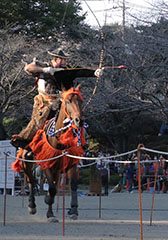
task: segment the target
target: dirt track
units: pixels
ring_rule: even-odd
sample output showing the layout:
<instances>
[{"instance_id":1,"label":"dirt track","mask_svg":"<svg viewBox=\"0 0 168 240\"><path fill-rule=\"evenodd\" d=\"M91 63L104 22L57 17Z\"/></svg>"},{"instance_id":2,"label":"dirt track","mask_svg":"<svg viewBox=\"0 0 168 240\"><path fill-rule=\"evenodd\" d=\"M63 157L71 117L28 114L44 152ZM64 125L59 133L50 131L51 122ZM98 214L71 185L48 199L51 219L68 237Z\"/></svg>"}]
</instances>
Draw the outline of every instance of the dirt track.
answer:
<instances>
[{"instance_id":1,"label":"dirt track","mask_svg":"<svg viewBox=\"0 0 168 240\"><path fill-rule=\"evenodd\" d=\"M44 196L36 197L37 209L37 214L33 216L29 215L27 211L27 197L25 197L24 203L24 207L22 207L22 196L13 196L7 195L7 204L6 225L3 227L3 214L4 196L0 194L0 240L43 240L64 239L73 240L77 239L82 240L88 239L97 240L112 239L110 240L118 239L122 240L141 239L139 216L139 196L137 191L132 194L126 193L112 193L107 197L102 197L101 202L101 220L99 217L99 197L95 196L94 197L88 196L79 196L79 217L77 221L71 220L66 217L65 222L65 237L62 236L63 229L62 218L62 196L59 197L59 210L57 215L56 209L57 205L57 198L54 205L54 211L60 220L59 223L48 223L45 216L47 208L43 200ZM159 239L168 239L168 194L159 193L155 195L155 200L153 218L153 226L149 225L150 216L152 201L152 194L148 192L142 194L143 220L143 239L150 239L154 240ZM66 196L66 208L69 208L69 196Z\"/></svg>"}]
</instances>

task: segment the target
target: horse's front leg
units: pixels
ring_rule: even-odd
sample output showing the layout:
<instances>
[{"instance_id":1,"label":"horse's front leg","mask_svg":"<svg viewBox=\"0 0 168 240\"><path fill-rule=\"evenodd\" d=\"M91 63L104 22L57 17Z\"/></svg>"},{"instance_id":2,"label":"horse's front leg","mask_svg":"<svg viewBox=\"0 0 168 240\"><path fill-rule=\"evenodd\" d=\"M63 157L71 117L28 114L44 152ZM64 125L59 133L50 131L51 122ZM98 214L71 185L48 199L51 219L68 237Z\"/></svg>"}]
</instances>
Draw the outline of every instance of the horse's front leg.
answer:
<instances>
[{"instance_id":1,"label":"horse's front leg","mask_svg":"<svg viewBox=\"0 0 168 240\"><path fill-rule=\"evenodd\" d=\"M33 164L32 163L24 162L23 163L23 169L27 177L27 181L29 186L29 197L28 202L29 200L28 209L29 213L31 214L35 214L37 212L36 207L34 194L35 188L35 180L33 174L32 168Z\"/></svg>"},{"instance_id":2,"label":"horse's front leg","mask_svg":"<svg viewBox=\"0 0 168 240\"><path fill-rule=\"evenodd\" d=\"M56 186L53 176L51 169L45 169L44 171L48 182L49 188L47 195L45 197L45 202L48 206L48 210L46 215L49 221L56 222L58 222L58 219L54 216L52 206L54 202L54 200L56 193Z\"/></svg>"},{"instance_id":3,"label":"horse's front leg","mask_svg":"<svg viewBox=\"0 0 168 240\"><path fill-rule=\"evenodd\" d=\"M69 215L71 219L76 220L78 217L78 203L77 188L78 184L77 167L75 166L69 170L67 174L68 174L68 177L70 181L71 191L71 207L68 212L68 216Z\"/></svg>"}]
</instances>

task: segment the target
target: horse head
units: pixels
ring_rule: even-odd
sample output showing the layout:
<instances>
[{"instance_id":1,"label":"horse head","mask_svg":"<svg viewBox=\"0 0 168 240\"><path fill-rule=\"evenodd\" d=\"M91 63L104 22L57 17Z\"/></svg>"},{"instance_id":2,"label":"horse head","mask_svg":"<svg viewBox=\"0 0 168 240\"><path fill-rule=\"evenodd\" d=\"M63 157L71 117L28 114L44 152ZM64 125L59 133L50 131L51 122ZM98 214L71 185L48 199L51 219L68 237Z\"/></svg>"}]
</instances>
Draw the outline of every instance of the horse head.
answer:
<instances>
[{"instance_id":1,"label":"horse head","mask_svg":"<svg viewBox=\"0 0 168 240\"><path fill-rule=\"evenodd\" d=\"M62 103L64 106L64 110L67 117L68 118L73 121L73 123L77 129L83 125L83 115L82 108L83 98L80 91L80 86L79 84L76 88L72 88L67 91L64 91L63 89L62 98Z\"/></svg>"}]
</instances>

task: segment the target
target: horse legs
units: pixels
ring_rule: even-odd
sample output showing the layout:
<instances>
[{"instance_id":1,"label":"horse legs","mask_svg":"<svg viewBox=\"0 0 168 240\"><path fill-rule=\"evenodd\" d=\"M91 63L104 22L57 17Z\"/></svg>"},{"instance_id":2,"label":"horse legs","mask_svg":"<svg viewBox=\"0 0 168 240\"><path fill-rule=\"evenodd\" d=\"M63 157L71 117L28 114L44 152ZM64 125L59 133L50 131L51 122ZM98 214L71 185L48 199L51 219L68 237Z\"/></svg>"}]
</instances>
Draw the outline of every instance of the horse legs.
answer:
<instances>
[{"instance_id":1,"label":"horse legs","mask_svg":"<svg viewBox=\"0 0 168 240\"><path fill-rule=\"evenodd\" d=\"M76 220L78 217L78 203L77 188L78 182L77 171L77 167L75 166L69 170L67 174L68 174L68 177L70 181L71 191L71 207L68 212L68 216L69 215L71 219Z\"/></svg>"},{"instance_id":2,"label":"horse legs","mask_svg":"<svg viewBox=\"0 0 168 240\"><path fill-rule=\"evenodd\" d=\"M49 185L49 189L47 195L45 197L45 202L48 206L48 210L46 215L49 220L50 221L54 222L58 222L58 221L54 215L53 213L52 206L53 202L54 204L54 200L56 193L56 183L55 183L51 169L45 169L44 171Z\"/></svg>"},{"instance_id":3,"label":"horse legs","mask_svg":"<svg viewBox=\"0 0 168 240\"><path fill-rule=\"evenodd\" d=\"M29 186L29 197L28 202L29 200L28 209L29 213L31 214L35 214L36 212L36 207L34 193L35 184L35 180L33 175L32 168L33 164L28 162L23 162L23 169L27 177L27 179Z\"/></svg>"}]
</instances>

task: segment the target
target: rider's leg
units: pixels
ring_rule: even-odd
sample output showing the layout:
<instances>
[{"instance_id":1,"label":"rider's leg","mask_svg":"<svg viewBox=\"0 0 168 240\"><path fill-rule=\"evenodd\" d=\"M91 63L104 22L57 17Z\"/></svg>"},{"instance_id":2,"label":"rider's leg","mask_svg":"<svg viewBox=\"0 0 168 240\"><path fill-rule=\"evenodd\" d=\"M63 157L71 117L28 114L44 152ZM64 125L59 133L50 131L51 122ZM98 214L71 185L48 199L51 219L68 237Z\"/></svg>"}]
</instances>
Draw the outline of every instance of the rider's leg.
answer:
<instances>
[{"instance_id":1,"label":"rider's leg","mask_svg":"<svg viewBox=\"0 0 168 240\"><path fill-rule=\"evenodd\" d=\"M34 136L37 130L43 128L44 125L47 119L50 112L50 105L46 103L48 102L46 100L44 105L43 101L44 103L42 96L40 95L36 95L34 99L34 103L32 115L31 120L25 129L24 129L20 132L19 136L25 139L32 139Z\"/></svg>"},{"instance_id":2,"label":"rider's leg","mask_svg":"<svg viewBox=\"0 0 168 240\"><path fill-rule=\"evenodd\" d=\"M46 105L42 104L42 99L41 95L37 95L34 99L34 103L32 116L31 120L27 126L27 127L22 130L19 135L13 135L12 138L11 144L16 147L18 147L25 148L33 138L36 133L37 130L43 127L50 113L50 102L47 106L47 102L45 100L45 104Z\"/></svg>"}]
</instances>

